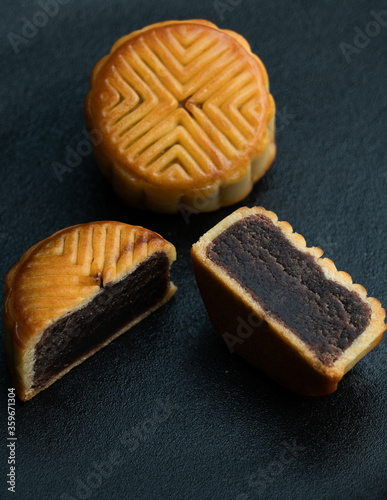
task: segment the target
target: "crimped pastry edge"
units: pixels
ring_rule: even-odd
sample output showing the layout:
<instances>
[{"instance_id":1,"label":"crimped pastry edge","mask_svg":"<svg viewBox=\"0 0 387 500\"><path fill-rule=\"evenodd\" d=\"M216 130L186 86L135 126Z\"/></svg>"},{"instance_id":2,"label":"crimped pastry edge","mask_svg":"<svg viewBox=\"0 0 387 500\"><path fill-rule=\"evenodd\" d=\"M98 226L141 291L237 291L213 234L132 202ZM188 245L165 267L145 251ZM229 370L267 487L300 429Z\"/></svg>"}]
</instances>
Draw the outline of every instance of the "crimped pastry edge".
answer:
<instances>
[{"instance_id":1,"label":"crimped pastry edge","mask_svg":"<svg viewBox=\"0 0 387 500\"><path fill-rule=\"evenodd\" d=\"M314 369L336 385L350 369L371 350L379 344L387 327L384 322L386 314L379 300L373 297L368 297L366 290L362 285L353 283L350 275L343 271L338 271L332 260L327 258L321 258L323 250L317 247L307 247L303 236L293 231L292 225L285 221L279 221L276 214L261 207L242 207L221 221L202 236L193 246L191 251L194 258L208 269L222 282L224 286L235 291L252 310L266 321L284 341L299 353ZM260 214L269 218L276 226L280 228L285 236L297 249L312 256L316 262L322 269L326 277L344 286L349 290L357 292L364 301L368 303L371 309L371 317L369 325L341 355L329 366L322 363L312 349L296 335L280 322L264 311L260 306L240 284L206 256L206 250L209 243L220 234L234 223L253 214Z\"/></svg>"},{"instance_id":2,"label":"crimped pastry edge","mask_svg":"<svg viewBox=\"0 0 387 500\"><path fill-rule=\"evenodd\" d=\"M257 55L252 52L249 44L245 38L236 32L219 28L213 23L201 19L179 20L173 20L152 24L122 37L113 44L109 53L97 62L90 77L90 90L86 97L84 107L86 122L89 130L97 128L92 115L91 97L94 85L100 72L112 54L126 42L151 29L177 24L196 24L205 26L222 32L233 38L252 56L259 67L267 91L268 107L271 111L267 125L263 151L246 163L244 174L235 179L233 175L227 178L220 179L206 186L187 190L171 188L153 184L125 168L108 153L102 144L97 145L93 144L93 156L101 172L111 183L115 192L120 199L134 207L151 211L170 214L187 211L195 213L215 211L222 207L234 204L245 198L251 191L255 183L264 176L271 166L276 156L275 133L275 102L269 91L269 82L266 68Z\"/></svg>"},{"instance_id":3,"label":"crimped pastry edge","mask_svg":"<svg viewBox=\"0 0 387 500\"><path fill-rule=\"evenodd\" d=\"M181 190L172 192L168 189L163 189L159 186L155 186L121 167L119 163L108 159L99 147L93 147L93 154L101 172L111 183L115 192L120 199L127 203L129 198L131 205L137 208L150 210L156 212L172 214L185 211L196 213L201 212L211 212L236 203L242 200L251 192L255 183L259 181L270 168L276 156L276 145L274 141L274 117L270 126L269 142L262 154L249 162L244 176L233 183L224 182L220 180L208 186L195 189L185 192Z\"/></svg>"},{"instance_id":4,"label":"crimped pastry edge","mask_svg":"<svg viewBox=\"0 0 387 500\"><path fill-rule=\"evenodd\" d=\"M13 304L12 286L20 268L27 262L31 255L50 240L67 232L89 224L110 224L126 226L131 226L136 229L141 229L152 233L161 238L163 245L162 249L157 245L150 249L146 257L135 264L128 267L125 273L121 273L113 282L119 282L133 272L145 260L158 251L161 251L167 255L170 266L176 259L176 248L159 234L146 228L114 221L97 221L67 227L60 230L30 247L22 256L20 260L10 269L5 278L5 299L3 309L3 320L6 362L9 371L18 396L23 401L31 398L35 393L28 398L24 399L27 389L32 385L35 348L46 328L63 317L84 307L95 298L99 291L91 295L67 312L53 319L50 323L38 328L26 324L18 319L17 304ZM142 319L169 300L177 289L171 280L169 290L166 295L165 300L139 318L137 318L104 343L96 348L90 355L109 343L115 338L133 326ZM81 364L81 360L70 367ZM71 368L57 377L61 377ZM47 387L57 379L44 386ZM88 354L84 359L90 356Z\"/></svg>"}]
</instances>

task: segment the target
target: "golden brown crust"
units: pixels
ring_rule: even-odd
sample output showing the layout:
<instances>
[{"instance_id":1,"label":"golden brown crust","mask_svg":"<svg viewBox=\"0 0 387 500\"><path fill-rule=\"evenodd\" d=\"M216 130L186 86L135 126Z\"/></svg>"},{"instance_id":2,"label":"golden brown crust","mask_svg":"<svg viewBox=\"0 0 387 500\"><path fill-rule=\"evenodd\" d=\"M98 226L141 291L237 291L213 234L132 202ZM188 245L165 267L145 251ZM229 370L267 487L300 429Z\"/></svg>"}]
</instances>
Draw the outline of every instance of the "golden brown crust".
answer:
<instances>
[{"instance_id":1,"label":"golden brown crust","mask_svg":"<svg viewBox=\"0 0 387 500\"><path fill-rule=\"evenodd\" d=\"M240 200L250 191L253 183L261 177L270 166L275 156L274 131L274 101L268 90L268 78L263 64L252 52L243 37L229 30L220 30L212 23L200 20L159 22L123 37L114 44L110 53L97 63L91 76L91 89L85 101L85 113L89 128L101 130L103 138L101 144L95 147L95 157L103 173L110 178L118 194L128 203L158 211L176 212L180 203L191 206L196 198L212 198L202 211L209 211ZM229 191L227 196L221 194L225 188Z\"/></svg>"},{"instance_id":2,"label":"golden brown crust","mask_svg":"<svg viewBox=\"0 0 387 500\"><path fill-rule=\"evenodd\" d=\"M361 285L353 284L350 274L337 270L331 259L321 258L323 251L316 247L308 248L304 238L293 230L290 224L284 221L278 221L277 215L260 207L249 208L243 207L226 218L200 238L192 249L192 262L199 289L210 317L218 333L225 339L225 332L232 334L238 327L238 318L246 319L251 314L262 319L258 327L252 327L252 334L243 339L237 338L233 348L247 360L262 370L279 383L299 393L310 395L321 395L333 392L344 374L381 341L387 327L384 322L386 313L377 299L367 296L366 291ZM355 291L371 307L371 319L367 328L342 354L332 365L327 365L320 361L313 350L279 321L272 317L261 308L244 289L223 270L206 256L207 245L228 227L237 221L253 214L262 214L269 218L298 249L312 256L328 278L341 284L350 290Z\"/></svg>"},{"instance_id":3,"label":"golden brown crust","mask_svg":"<svg viewBox=\"0 0 387 500\"><path fill-rule=\"evenodd\" d=\"M165 296L164 299L151 309L127 324L102 343L97 346L93 349L89 351L72 364L68 366L57 375L51 379L46 385L38 388L26 388L22 381L15 373L15 369L14 365L10 365L7 359L7 366L11 374L18 397L23 401L27 401L29 400L40 392L48 387L61 378L75 367L79 365L94 354L140 322L159 308L169 301L177 289L171 282L168 292Z\"/></svg>"},{"instance_id":4,"label":"golden brown crust","mask_svg":"<svg viewBox=\"0 0 387 500\"><path fill-rule=\"evenodd\" d=\"M156 252L163 251L167 256L171 264L176 258L175 247L156 233L147 229L118 222L105 221L78 225L61 230L30 248L7 274L5 282L5 300L3 312L7 364L19 397L23 400L30 399L37 391L31 391L35 347L45 329L59 318L84 306L98 294L102 285L117 282L126 277L144 260ZM171 282L167 298L171 297L176 289ZM138 318L127 327L138 322Z\"/></svg>"}]
</instances>

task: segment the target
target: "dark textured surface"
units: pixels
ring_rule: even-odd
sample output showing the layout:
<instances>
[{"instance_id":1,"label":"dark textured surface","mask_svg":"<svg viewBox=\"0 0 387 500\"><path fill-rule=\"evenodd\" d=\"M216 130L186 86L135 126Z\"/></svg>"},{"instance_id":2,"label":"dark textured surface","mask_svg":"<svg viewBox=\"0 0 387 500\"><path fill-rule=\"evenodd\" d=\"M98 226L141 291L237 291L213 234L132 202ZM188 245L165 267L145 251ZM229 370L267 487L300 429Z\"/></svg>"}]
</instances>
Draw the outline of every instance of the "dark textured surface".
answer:
<instances>
[{"instance_id":1,"label":"dark textured surface","mask_svg":"<svg viewBox=\"0 0 387 500\"><path fill-rule=\"evenodd\" d=\"M1 279L28 247L63 227L93 220L114 220L143 225L159 232L177 246L178 259L172 268L172 278L179 288L174 298L163 308L29 402L17 404L17 494L6 492L5 420L7 388L10 382L4 366L1 372L2 421L1 498L34 499L78 498L113 499L241 499L385 499L387 431L385 410L387 379L385 340L347 375L332 396L312 398L295 395L277 386L230 352L214 333L194 282L189 259L190 246L197 238L238 206L260 204L291 223L310 245L321 246L341 270L346 270L386 305L386 235L387 26L347 62L338 45L344 42L354 46L355 26L363 31L372 18L370 13L387 7L381 0L367 1L223 1L230 8L221 15L221 2L150 2L72 0L61 8L16 55L7 36L10 31L20 35L24 17L31 20L40 7L36 1L7 0L0 3L2 64L1 69ZM243 34L266 65L277 106L278 156L271 170L242 204L210 214L187 217L153 215L127 208L117 200L88 155L59 182L52 169L52 162L65 163L69 147L76 149L84 135L83 103L91 70L118 37L154 21L202 17ZM82 492L82 481L94 486Z\"/></svg>"},{"instance_id":2,"label":"dark textured surface","mask_svg":"<svg viewBox=\"0 0 387 500\"><path fill-rule=\"evenodd\" d=\"M278 320L310 346L323 363L330 365L342 354L365 329L369 324L372 309L359 295L334 281L326 278L322 270L311 256L300 251L290 242L268 217L254 214L233 224L213 240L207 248L207 257L221 267L245 289L270 315Z\"/></svg>"},{"instance_id":3,"label":"dark textured surface","mask_svg":"<svg viewBox=\"0 0 387 500\"><path fill-rule=\"evenodd\" d=\"M43 387L54 377L83 356L102 344L116 332L153 307L163 299L168 291L169 277L169 264L167 256L163 253L156 252L137 267L133 273L116 283L104 286L93 300L83 307L55 322L47 328L36 346L36 360L34 368L34 387Z\"/></svg>"}]
</instances>

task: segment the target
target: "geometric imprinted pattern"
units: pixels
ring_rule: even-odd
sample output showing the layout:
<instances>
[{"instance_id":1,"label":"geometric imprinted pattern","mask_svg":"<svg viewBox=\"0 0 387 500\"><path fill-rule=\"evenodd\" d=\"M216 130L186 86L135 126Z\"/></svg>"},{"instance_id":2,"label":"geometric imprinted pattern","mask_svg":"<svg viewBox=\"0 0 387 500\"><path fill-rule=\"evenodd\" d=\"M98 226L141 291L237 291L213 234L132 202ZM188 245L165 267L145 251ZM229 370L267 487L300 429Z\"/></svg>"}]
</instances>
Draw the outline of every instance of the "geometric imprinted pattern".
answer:
<instances>
[{"instance_id":1,"label":"geometric imprinted pattern","mask_svg":"<svg viewBox=\"0 0 387 500\"><path fill-rule=\"evenodd\" d=\"M114 222L96 222L72 227L59 232L34 247L30 253L26 254L8 277L9 298L18 307L18 315L30 325L43 327L74 308L90 300L105 284L118 280L127 274L130 270L154 251L165 249L172 246L156 233L140 227Z\"/></svg>"},{"instance_id":2,"label":"geometric imprinted pattern","mask_svg":"<svg viewBox=\"0 0 387 500\"><path fill-rule=\"evenodd\" d=\"M152 182L194 184L235 167L236 163L249 161L266 133L268 117L269 95L261 68L255 57L233 38L221 31L196 24L172 24L147 31L127 41L110 55L101 71L98 94L102 104L99 119L103 133L109 136L122 161L127 163L134 172Z\"/></svg>"}]
</instances>

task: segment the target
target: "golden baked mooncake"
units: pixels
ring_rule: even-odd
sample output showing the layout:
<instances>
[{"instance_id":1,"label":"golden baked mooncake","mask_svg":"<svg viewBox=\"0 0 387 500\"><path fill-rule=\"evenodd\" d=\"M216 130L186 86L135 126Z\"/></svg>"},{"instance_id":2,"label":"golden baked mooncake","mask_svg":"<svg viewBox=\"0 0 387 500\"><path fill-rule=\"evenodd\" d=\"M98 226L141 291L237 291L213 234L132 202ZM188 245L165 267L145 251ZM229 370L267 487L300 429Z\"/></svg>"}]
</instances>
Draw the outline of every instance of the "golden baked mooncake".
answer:
<instances>
[{"instance_id":1,"label":"golden baked mooncake","mask_svg":"<svg viewBox=\"0 0 387 500\"><path fill-rule=\"evenodd\" d=\"M381 341L385 330L385 311L378 300L367 296L366 290L361 285L353 284L349 274L338 271L331 259L321 258L323 251L316 247L308 248L303 237L294 232L288 222L279 222L275 214L260 207L251 208L243 207L227 217L203 236L192 248L192 261L198 286L213 325L231 350L236 352L281 384L299 393L309 395L323 395L335 391L344 374Z\"/></svg>"},{"instance_id":2,"label":"golden baked mooncake","mask_svg":"<svg viewBox=\"0 0 387 500\"><path fill-rule=\"evenodd\" d=\"M146 27L121 38L113 46L110 53L97 63L91 77L91 89L85 101L85 114L89 129L98 129L102 134L102 142L94 147L95 158L103 174L109 178L117 194L130 205L166 213L178 212L182 207L187 210L206 212L241 201L251 190L254 182L261 178L268 169L275 158L274 127L275 104L269 90L267 73L263 64L252 52L246 40L235 32L219 29L212 23L202 20L163 22Z\"/></svg>"},{"instance_id":3,"label":"golden baked mooncake","mask_svg":"<svg viewBox=\"0 0 387 500\"><path fill-rule=\"evenodd\" d=\"M5 285L5 300L3 314L7 365L18 396L22 400L27 401L44 389L169 300L176 290L169 277L170 264L176 259L175 247L156 233L140 227L117 222L93 222L63 229L30 248L7 274Z\"/></svg>"}]
</instances>

